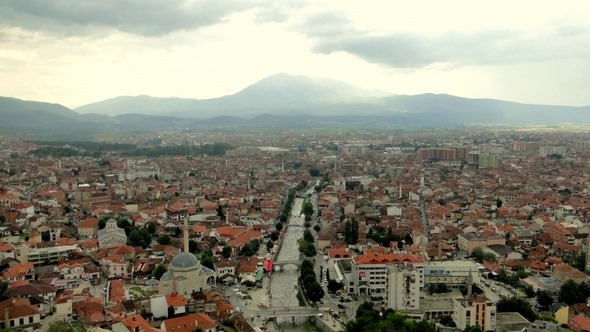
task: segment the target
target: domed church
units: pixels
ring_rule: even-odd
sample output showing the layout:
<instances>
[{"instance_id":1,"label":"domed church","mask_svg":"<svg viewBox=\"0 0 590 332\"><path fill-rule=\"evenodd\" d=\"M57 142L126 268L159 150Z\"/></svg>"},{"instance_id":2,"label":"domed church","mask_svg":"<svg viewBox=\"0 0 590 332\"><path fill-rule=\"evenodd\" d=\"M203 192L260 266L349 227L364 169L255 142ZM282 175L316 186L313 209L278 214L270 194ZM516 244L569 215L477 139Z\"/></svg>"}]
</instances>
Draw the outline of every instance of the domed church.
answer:
<instances>
[{"instance_id":1,"label":"domed church","mask_svg":"<svg viewBox=\"0 0 590 332\"><path fill-rule=\"evenodd\" d=\"M180 295L189 296L196 291L202 291L208 289L208 283L213 283L215 280L215 272L207 267L202 266L196 256L188 251L188 227L185 220L184 231L184 251L175 256L168 267L168 271L161 276L158 287L159 294L165 294L176 293Z\"/></svg>"}]
</instances>

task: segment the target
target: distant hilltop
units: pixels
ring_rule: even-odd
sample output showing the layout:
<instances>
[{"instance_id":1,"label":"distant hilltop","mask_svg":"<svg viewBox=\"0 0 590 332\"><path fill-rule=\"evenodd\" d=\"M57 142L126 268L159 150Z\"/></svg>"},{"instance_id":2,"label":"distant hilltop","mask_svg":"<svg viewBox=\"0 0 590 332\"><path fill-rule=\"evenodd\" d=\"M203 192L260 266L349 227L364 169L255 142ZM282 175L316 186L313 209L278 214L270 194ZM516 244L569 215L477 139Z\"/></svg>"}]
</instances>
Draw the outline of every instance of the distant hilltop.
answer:
<instances>
[{"instance_id":1,"label":"distant hilltop","mask_svg":"<svg viewBox=\"0 0 590 332\"><path fill-rule=\"evenodd\" d=\"M273 127L378 127L391 128L452 126L468 124L547 125L563 123L588 123L590 119L590 106L579 107L552 105L532 105L492 99L471 99L442 94L392 95L379 91L366 90L338 81L297 76L281 73L261 80L232 95L209 99L161 98L146 96L123 96L81 106L72 110L60 105L34 101L26 101L8 97L0 97L0 133L45 135L55 133L63 135L84 135L100 133L170 129L203 129Z\"/></svg>"}]
</instances>

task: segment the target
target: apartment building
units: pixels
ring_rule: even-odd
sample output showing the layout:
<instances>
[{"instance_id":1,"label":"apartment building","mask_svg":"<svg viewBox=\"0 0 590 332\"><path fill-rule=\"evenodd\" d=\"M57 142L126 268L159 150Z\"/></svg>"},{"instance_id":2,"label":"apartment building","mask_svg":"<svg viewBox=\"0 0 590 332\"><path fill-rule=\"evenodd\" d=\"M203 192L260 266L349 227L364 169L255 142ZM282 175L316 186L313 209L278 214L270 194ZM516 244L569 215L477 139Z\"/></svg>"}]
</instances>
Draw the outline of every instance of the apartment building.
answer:
<instances>
[{"instance_id":1,"label":"apartment building","mask_svg":"<svg viewBox=\"0 0 590 332\"><path fill-rule=\"evenodd\" d=\"M496 304L483 295L468 295L464 297L453 299L453 313L452 317L457 326L458 329L462 330L469 326L477 326L481 327L483 331L495 331L496 327Z\"/></svg>"},{"instance_id":2,"label":"apartment building","mask_svg":"<svg viewBox=\"0 0 590 332\"><path fill-rule=\"evenodd\" d=\"M79 251L78 246L74 245L66 245L50 247L38 248L32 248L24 244L16 247L16 259L22 262L30 262L37 266L48 262L51 264L56 263L58 258L65 256L66 257L73 252Z\"/></svg>"},{"instance_id":3,"label":"apartment building","mask_svg":"<svg viewBox=\"0 0 590 332\"><path fill-rule=\"evenodd\" d=\"M394 310L410 310L419 309L419 303L421 272L421 270L410 264L387 265L388 280L387 295L387 303L388 307Z\"/></svg>"},{"instance_id":4,"label":"apartment building","mask_svg":"<svg viewBox=\"0 0 590 332\"><path fill-rule=\"evenodd\" d=\"M357 256L352 261L350 279L348 282L348 292L356 294L360 296L369 296L374 299L383 300L387 298L387 294L389 274L389 266L397 264L413 264L422 263L422 260L417 256L407 253L393 253L379 254L369 250L366 254Z\"/></svg>"}]
</instances>

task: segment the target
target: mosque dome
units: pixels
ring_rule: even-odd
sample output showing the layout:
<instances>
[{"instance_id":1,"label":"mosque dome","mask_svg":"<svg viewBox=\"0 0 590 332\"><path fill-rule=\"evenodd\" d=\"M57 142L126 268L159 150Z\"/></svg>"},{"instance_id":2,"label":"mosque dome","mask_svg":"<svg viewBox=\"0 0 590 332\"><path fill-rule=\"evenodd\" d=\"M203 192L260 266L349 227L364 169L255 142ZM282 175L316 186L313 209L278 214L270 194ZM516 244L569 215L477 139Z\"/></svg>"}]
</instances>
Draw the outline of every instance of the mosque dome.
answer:
<instances>
[{"instance_id":1,"label":"mosque dome","mask_svg":"<svg viewBox=\"0 0 590 332\"><path fill-rule=\"evenodd\" d=\"M196 256L191 253L186 252L182 252L180 253L174 257L170 264L170 266L176 267L179 268L193 268L198 266L199 265L199 261Z\"/></svg>"},{"instance_id":2,"label":"mosque dome","mask_svg":"<svg viewBox=\"0 0 590 332\"><path fill-rule=\"evenodd\" d=\"M173 280L174 277L171 271L167 271L161 276L160 281L168 281Z\"/></svg>"}]
</instances>

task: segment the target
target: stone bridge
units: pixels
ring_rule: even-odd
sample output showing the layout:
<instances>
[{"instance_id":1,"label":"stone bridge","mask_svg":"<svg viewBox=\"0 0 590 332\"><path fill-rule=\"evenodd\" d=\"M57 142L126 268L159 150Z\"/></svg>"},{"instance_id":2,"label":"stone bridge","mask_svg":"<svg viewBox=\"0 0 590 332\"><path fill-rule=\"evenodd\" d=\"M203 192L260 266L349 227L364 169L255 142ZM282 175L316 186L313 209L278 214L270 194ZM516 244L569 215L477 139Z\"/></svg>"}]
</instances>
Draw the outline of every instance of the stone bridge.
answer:
<instances>
[{"instance_id":1,"label":"stone bridge","mask_svg":"<svg viewBox=\"0 0 590 332\"><path fill-rule=\"evenodd\" d=\"M283 271L286 266L294 266L298 271L302 261L300 260L294 260L290 261L281 261L273 262L273 269L275 272L282 271Z\"/></svg>"}]
</instances>

